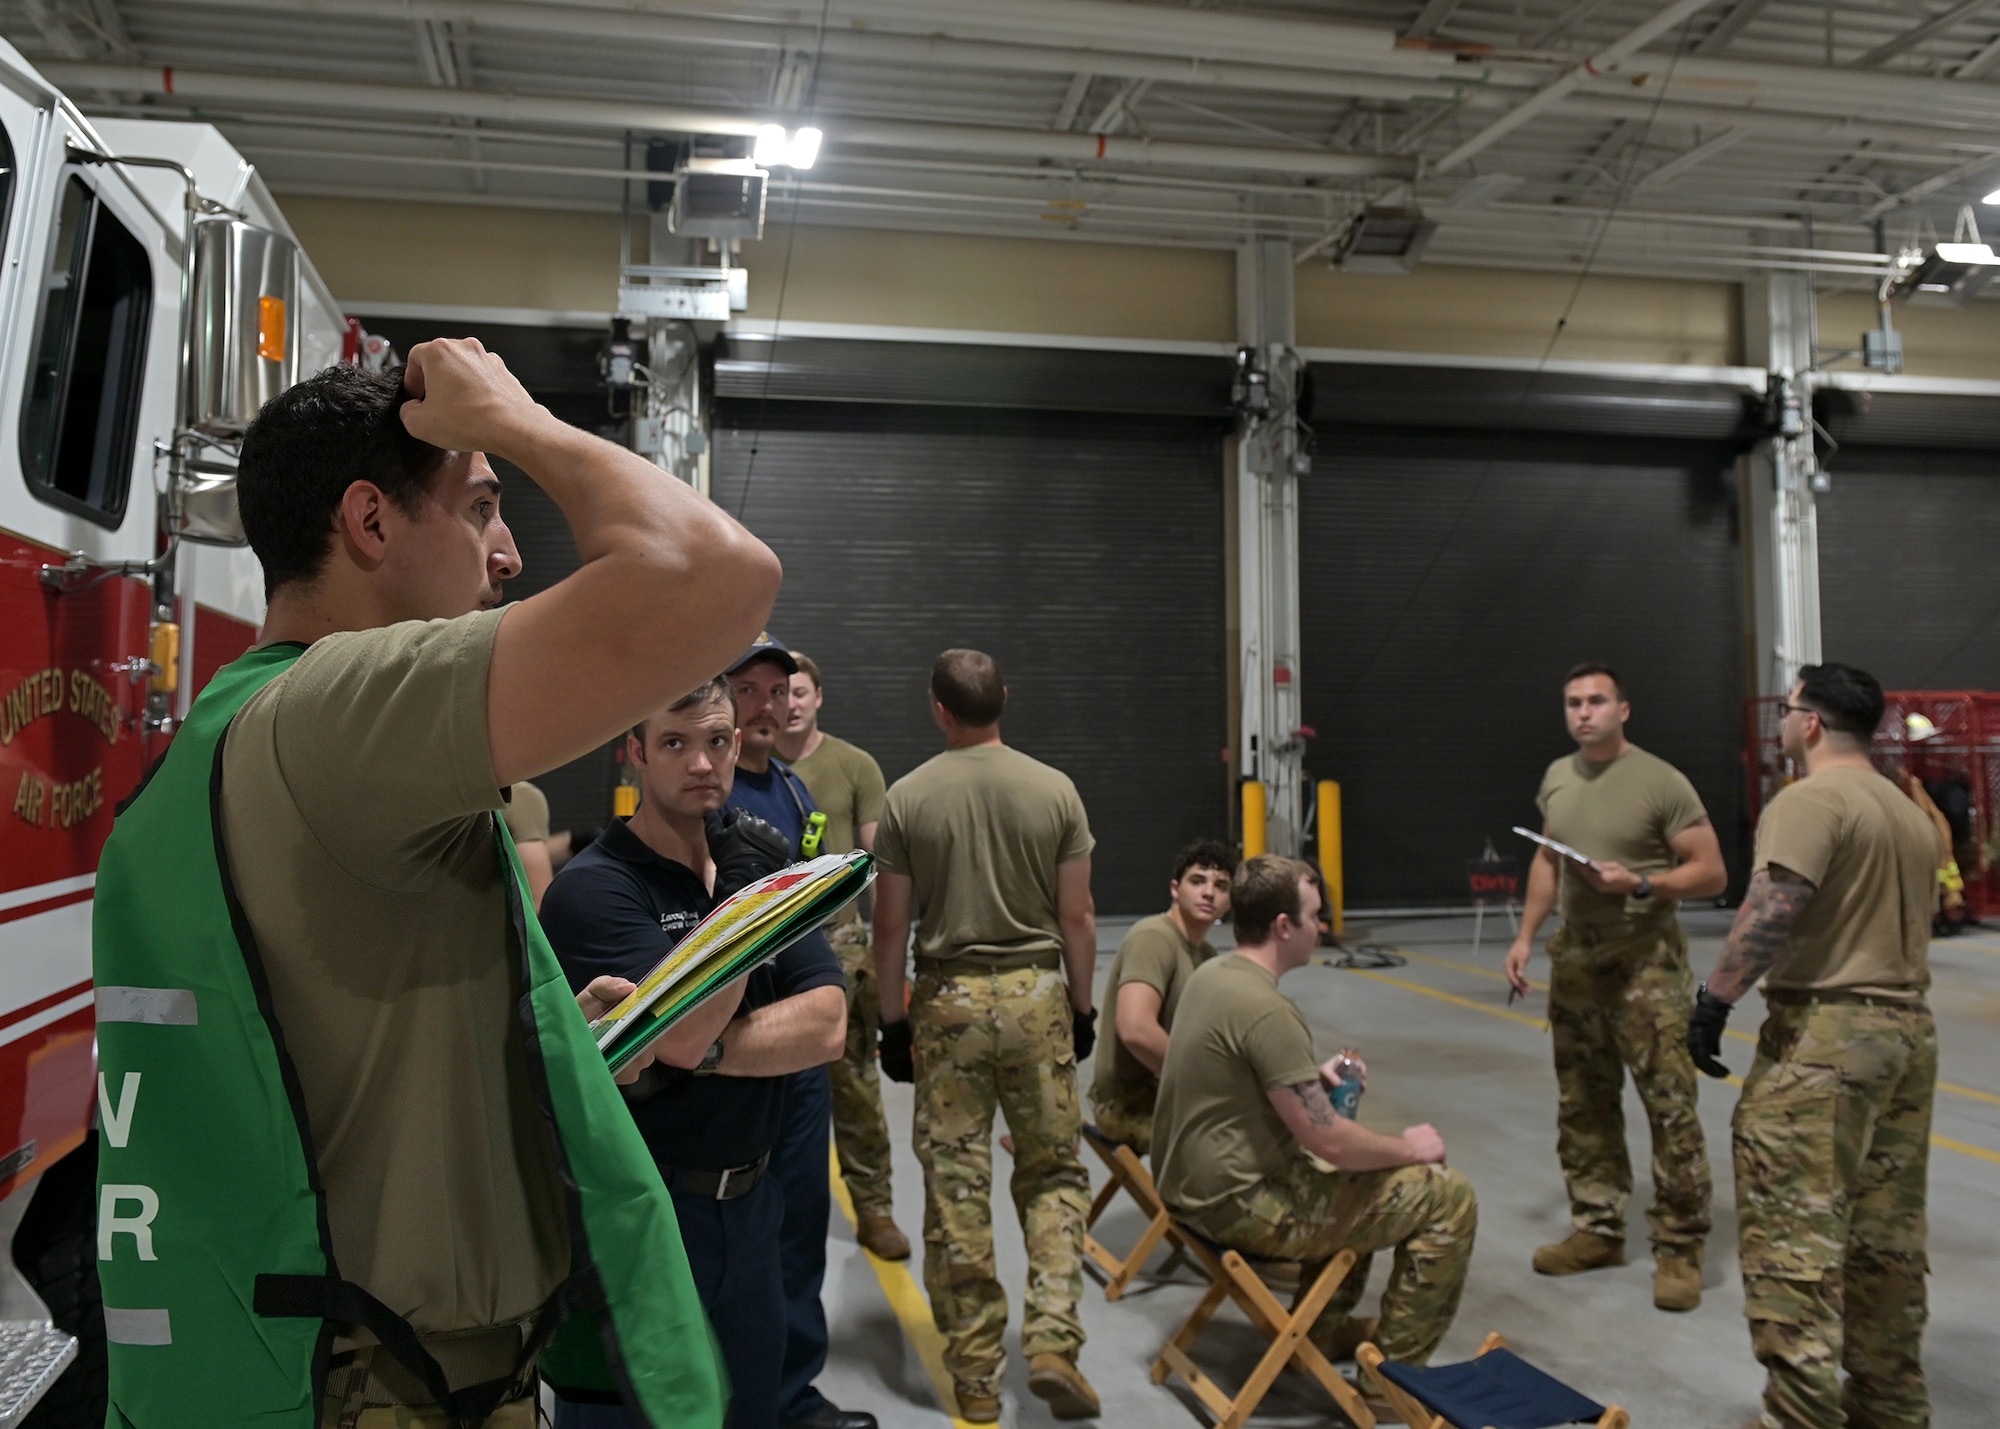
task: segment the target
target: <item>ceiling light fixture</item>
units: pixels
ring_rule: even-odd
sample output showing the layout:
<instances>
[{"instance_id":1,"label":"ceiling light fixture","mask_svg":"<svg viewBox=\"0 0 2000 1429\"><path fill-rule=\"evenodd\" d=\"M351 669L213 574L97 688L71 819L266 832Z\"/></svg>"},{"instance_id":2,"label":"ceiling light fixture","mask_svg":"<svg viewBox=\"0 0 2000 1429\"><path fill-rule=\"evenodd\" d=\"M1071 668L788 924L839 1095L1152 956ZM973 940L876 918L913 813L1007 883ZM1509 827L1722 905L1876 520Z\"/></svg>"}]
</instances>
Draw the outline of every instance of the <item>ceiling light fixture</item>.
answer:
<instances>
[{"instance_id":1,"label":"ceiling light fixture","mask_svg":"<svg viewBox=\"0 0 2000 1429\"><path fill-rule=\"evenodd\" d=\"M823 138L823 132L815 127L804 127L789 133L782 125L768 124L759 127L756 131L752 155L753 161L761 167L787 167L800 170L810 170L816 161Z\"/></svg>"}]
</instances>

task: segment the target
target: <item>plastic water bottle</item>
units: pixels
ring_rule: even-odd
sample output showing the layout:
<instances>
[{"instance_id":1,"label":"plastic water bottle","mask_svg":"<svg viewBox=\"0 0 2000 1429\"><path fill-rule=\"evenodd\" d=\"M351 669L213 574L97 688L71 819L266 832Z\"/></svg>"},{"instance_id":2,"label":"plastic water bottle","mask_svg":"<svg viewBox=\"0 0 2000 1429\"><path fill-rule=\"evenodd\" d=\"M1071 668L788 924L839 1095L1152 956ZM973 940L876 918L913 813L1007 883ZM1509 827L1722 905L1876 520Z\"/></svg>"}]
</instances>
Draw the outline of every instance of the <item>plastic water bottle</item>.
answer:
<instances>
[{"instance_id":1,"label":"plastic water bottle","mask_svg":"<svg viewBox=\"0 0 2000 1429\"><path fill-rule=\"evenodd\" d=\"M1359 1101L1363 1093L1366 1070L1365 1062L1351 1049L1345 1049L1332 1061L1336 1078L1331 1097L1336 1113L1350 1120L1356 1119Z\"/></svg>"}]
</instances>

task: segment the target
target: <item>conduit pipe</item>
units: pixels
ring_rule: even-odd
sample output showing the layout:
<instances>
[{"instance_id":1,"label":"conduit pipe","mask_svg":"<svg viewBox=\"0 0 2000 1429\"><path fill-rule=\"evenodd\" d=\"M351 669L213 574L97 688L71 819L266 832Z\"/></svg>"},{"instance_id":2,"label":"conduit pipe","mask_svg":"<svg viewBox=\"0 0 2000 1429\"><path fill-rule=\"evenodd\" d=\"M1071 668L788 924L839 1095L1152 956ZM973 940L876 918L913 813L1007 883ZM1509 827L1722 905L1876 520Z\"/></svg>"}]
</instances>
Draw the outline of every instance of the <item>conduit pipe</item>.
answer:
<instances>
[{"instance_id":1,"label":"conduit pipe","mask_svg":"<svg viewBox=\"0 0 2000 1429\"><path fill-rule=\"evenodd\" d=\"M1426 59L1423 67L1443 77L1353 69L1319 70L1188 57L954 39L936 34L903 34L874 29L831 28L822 36L814 25L762 23L522 0L241 0L203 0L208 7L253 12L371 18L402 22L468 23L502 32L602 39L619 44L642 39L668 45L807 52L865 61L1070 76L1078 71L1197 88L1410 101L1457 102L1467 90L1502 83L1529 90L1544 77L1535 66L1515 66L1505 80L1487 66Z\"/></svg>"},{"instance_id":2,"label":"conduit pipe","mask_svg":"<svg viewBox=\"0 0 2000 1429\"><path fill-rule=\"evenodd\" d=\"M753 136L764 118L674 108L637 102L421 86L404 86L194 69L50 62L38 66L50 81L68 92L94 90L175 99L185 104L248 103L300 110L437 115L511 123L542 123L588 129ZM1275 172L1318 177L1416 177L1419 164L1414 157L1279 149L990 127L844 119L827 123L830 147L870 147L1082 162L1179 165L1235 171Z\"/></svg>"},{"instance_id":3,"label":"conduit pipe","mask_svg":"<svg viewBox=\"0 0 2000 1429\"><path fill-rule=\"evenodd\" d=\"M1666 7L1603 50L1573 68L1451 150L1434 165L1437 172L1449 172L1540 115L1548 111L1588 81L1616 72L1627 58L1711 4L1714 0L1673 0Z\"/></svg>"}]
</instances>

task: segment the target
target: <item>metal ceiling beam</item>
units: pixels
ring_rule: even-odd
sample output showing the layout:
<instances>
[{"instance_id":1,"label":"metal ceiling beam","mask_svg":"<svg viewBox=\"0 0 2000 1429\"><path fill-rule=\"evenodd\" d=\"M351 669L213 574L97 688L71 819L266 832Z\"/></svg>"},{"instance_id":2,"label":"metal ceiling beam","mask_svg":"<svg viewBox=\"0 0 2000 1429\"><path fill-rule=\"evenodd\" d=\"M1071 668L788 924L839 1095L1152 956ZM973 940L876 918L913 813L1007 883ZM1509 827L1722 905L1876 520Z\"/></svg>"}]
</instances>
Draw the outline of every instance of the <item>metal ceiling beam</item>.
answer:
<instances>
[{"instance_id":1,"label":"metal ceiling beam","mask_svg":"<svg viewBox=\"0 0 2000 1429\"><path fill-rule=\"evenodd\" d=\"M242 101L307 112L416 114L600 130L752 136L767 116L732 114L605 99L335 81L288 75L56 62L41 66L50 81L67 90L141 94L192 108ZM1329 177L1414 177L1419 165L1410 157L1255 147L964 125L911 123L827 117L829 146L1043 158L1073 163L1152 164Z\"/></svg>"},{"instance_id":2,"label":"metal ceiling beam","mask_svg":"<svg viewBox=\"0 0 2000 1429\"><path fill-rule=\"evenodd\" d=\"M1727 48L1768 5L1771 0L1736 0L1736 2L1693 48L1694 55L1717 55Z\"/></svg>"},{"instance_id":3,"label":"metal ceiling beam","mask_svg":"<svg viewBox=\"0 0 2000 1429\"><path fill-rule=\"evenodd\" d=\"M1960 4L1938 16L1910 28L1852 61L1852 68L1869 69L1908 51L1979 13L1992 8L1996 0L1965 0Z\"/></svg>"},{"instance_id":4,"label":"metal ceiling beam","mask_svg":"<svg viewBox=\"0 0 2000 1429\"><path fill-rule=\"evenodd\" d=\"M1715 0L1674 0L1611 45L1570 70L1437 160L1436 170L1443 173L1462 164L1527 123L1556 106L1587 81L1608 76L1621 68L1624 60L1705 8Z\"/></svg>"},{"instance_id":5,"label":"metal ceiling beam","mask_svg":"<svg viewBox=\"0 0 2000 1429\"><path fill-rule=\"evenodd\" d=\"M1404 36L1408 39L1426 39L1433 35L1446 24L1458 7L1460 0L1427 0Z\"/></svg>"},{"instance_id":6,"label":"metal ceiling beam","mask_svg":"<svg viewBox=\"0 0 2000 1429\"><path fill-rule=\"evenodd\" d=\"M1056 119L1051 127L1058 131L1066 131L1074 128L1075 122L1095 78L1094 74L1087 72L1078 72L1073 76L1059 108Z\"/></svg>"},{"instance_id":7,"label":"metal ceiling beam","mask_svg":"<svg viewBox=\"0 0 2000 1429\"><path fill-rule=\"evenodd\" d=\"M1666 186L1707 160L1730 149L1751 135L1748 129L1739 127L1730 129L1665 162L1638 180L1633 186L1635 190L1649 190Z\"/></svg>"},{"instance_id":8,"label":"metal ceiling beam","mask_svg":"<svg viewBox=\"0 0 2000 1429\"><path fill-rule=\"evenodd\" d=\"M1861 219L1870 221L1922 200L1933 194L1985 171L2000 171L2000 154L1978 156L1953 166L1902 191L1888 196L1862 212Z\"/></svg>"},{"instance_id":9,"label":"metal ceiling beam","mask_svg":"<svg viewBox=\"0 0 2000 1429\"><path fill-rule=\"evenodd\" d=\"M1609 0L1575 0L1568 9L1527 39L1526 47L1530 49L1542 49L1552 41L1564 39L1572 28L1592 15Z\"/></svg>"}]
</instances>

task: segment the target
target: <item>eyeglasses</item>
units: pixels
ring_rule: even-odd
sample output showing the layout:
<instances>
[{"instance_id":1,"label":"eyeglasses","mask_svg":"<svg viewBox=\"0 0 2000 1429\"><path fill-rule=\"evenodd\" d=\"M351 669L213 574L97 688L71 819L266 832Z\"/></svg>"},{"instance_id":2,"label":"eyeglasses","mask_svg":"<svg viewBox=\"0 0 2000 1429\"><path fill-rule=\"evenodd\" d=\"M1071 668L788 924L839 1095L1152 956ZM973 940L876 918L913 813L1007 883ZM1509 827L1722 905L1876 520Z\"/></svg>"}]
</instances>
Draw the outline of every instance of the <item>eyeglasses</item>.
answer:
<instances>
[{"instance_id":1,"label":"eyeglasses","mask_svg":"<svg viewBox=\"0 0 2000 1429\"><path fill-rule=\"evenodd\" d=\"M1817 716L1819 712L1809 707L1781 702L1778 707L1781 713L1781 719L1791 713L1813 714Z\"/></svg>"}]
</instances>

